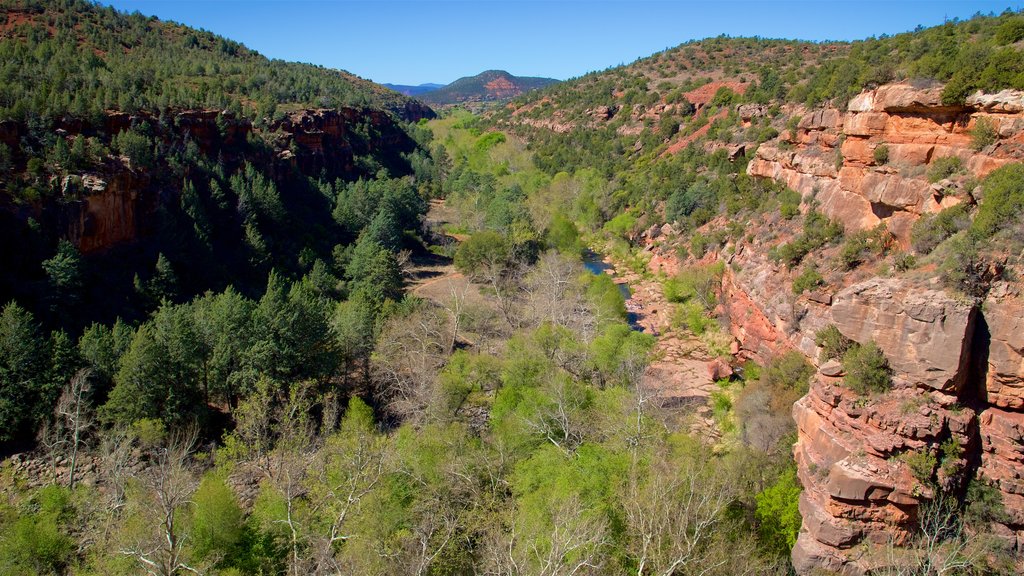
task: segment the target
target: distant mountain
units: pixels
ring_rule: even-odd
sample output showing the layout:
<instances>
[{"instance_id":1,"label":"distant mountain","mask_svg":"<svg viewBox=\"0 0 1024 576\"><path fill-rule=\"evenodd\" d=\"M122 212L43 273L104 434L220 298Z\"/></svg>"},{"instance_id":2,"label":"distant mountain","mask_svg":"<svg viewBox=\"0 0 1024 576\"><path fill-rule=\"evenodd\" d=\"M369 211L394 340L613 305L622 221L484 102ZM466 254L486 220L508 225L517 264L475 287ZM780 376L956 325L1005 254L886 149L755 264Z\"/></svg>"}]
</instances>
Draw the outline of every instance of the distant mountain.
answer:
<instances>
[{"instance_id":1,"label":"distant mountain","mask_svg":"<svg viewBox=\"0 0 1024 576\"><path fill-rule=\"evenodd\" d=\"M417 85L409 85L389 84L385 83L384 86L394 91L404 95L413 97L418 96L445 86L444 84L428 83Z\"/></svg>"},{"instance_id":2,"label":"distant mountain","mask_svg":"<svg viewBox=\"0 0 1024 576\"><path fill-rule=\"evenodd\" d=\"M418 98L424 102L436 105L507 100L533 90L557 83L555 79L535 77L517 77L505 71L497 70L489 70L475 76L461 78L446 86L419 95Z\"/></svg>"}]
</instances>

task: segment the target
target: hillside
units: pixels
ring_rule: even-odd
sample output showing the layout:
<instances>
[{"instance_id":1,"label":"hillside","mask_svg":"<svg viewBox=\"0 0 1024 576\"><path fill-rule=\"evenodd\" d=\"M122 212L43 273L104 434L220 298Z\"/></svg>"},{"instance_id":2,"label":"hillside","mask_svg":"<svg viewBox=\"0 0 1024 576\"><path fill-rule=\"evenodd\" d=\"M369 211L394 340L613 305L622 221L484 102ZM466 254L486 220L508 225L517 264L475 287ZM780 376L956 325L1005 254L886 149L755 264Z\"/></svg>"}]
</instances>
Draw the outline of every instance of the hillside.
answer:
<instances>
[{"instance_id":1,"label":"hillside","mask_svg":"<svg viewBox=\"0 0 1024 576\"><path fill-rule=\"evenodd\" d=\"M474 76L461 78L443 87L420 95L420 99L429 104L441 106L455 104L503 101L558 82L554 79L530 77L518 77L501 70L489 70Z\"/></svg>"},{"instance_id":2,"label":"hillside","mask_svg":"<svg viewBox=\"0 0 1024 576\"><path fill-rule=\"evenodd\" d=\"M529 140L537 165L571 193L559 206L573 221L630 246L627 263L644 274L663 275L666 298L711 266L723 266L715 299L681 297L688 327L665 341L704 331L701 307L734 339L729 364L737 368L797 352L816 368L793 407L802 525L791 554L797 572L883 573L920 552L892 550L891 540L917 547L936 528L926 525L945 506L943 519L1018 560L1024 520L1018 486L1024 477L1008 463L1023 452L1019 339L1012 328L1022 322L1020 276L1023 269L1022 166L1024 159L1024 16L1009 11L884 38L825 45L769 40L718 38L686 44L624 67L598 72L521 97L489 115L489 124ZM778 424L749 405L751 393L789 407L794 397L748 387L727 397L707 395L707 404L738 419L742 442L757 444ZM681 381L683 363L660 364L651 383ZM595 173L609 184L601 191L583 186ZM1000 504L975 518L979 497ZM966 563L978 566L980 550L963 550ZM995 573L1017 573L1004 564Z\"/></svg>"},{"instance_id":3,"label":"hillside","mask_svg":"<svg viewBox=\"0 0 1024 576\"><path fill-rule=\"evenodd\" d=\"M426 83L425 84L413 85L383 84L384 86L401 94L412 97L415 97L438 89L444 87L444 84Z\"/></svg>"},{"instance_id":4,"label":"hillside","mask_svg":"<svg viewBox=\"0 0 1024 576\"><path fill-rule=\"evenodd\" d=\"M337 190L356 180L385 174L396 179L413 174L413 156L422 170L429 154L408 133L406 123L434 116L422 103L347 73L309 65L270 60L227 38L137 14L129 15L88 2L71 0L64 2L5 2L0 5L0 51L4 81L0 87L0 268L0 302L16 299L49 327L59 326L74 334L94 320L145 318L167 295L171 301L231 286L248 295L260 294L270 271L299 275L315 263L331 260L332 249L354 243L363 224L339 224L332 216ZM66 257L74 260L73 288L60 288L45 262ZM147 287L159 268L174 275L173 289L162 297Z\"/></svg>"},{"instance_id":5,"label":"hillside","mask_svg":"<svg viewBox=\"0 0 1024 576\"><path fill-rule=\"evenodd\" d=\"M423 106L404 96L346 72L310 65L271 60L234 41L210 33L136 14L130 15L83 0L63 0L55 2L4 0L0 5L0 51L4 81L0 87L0 117L22 119L33 114L48 116L70 113L84 119L114 108L126 112L172 108L225 108L254 119L272 119L301 107L365 106L387 110L407 120L423 116Z\"/></svg>"},{"instance_id":6,"label":"hillside","mask_svg":"<svg viewBox=\"0 0 1024 576\"><path fill-rule=\"evenodd\" d=\"M425 105L340 72L264 59L227 39L86 3L6 3L0 72L0 198L0 574L426 575L998 576L1024 573L1024 15L1009 11L868 41L833 43L719 37L688 43L630 64L499 100L521 87L501 71L453 90L467 97L438 117Z\"/></svg>"}]
</instances>

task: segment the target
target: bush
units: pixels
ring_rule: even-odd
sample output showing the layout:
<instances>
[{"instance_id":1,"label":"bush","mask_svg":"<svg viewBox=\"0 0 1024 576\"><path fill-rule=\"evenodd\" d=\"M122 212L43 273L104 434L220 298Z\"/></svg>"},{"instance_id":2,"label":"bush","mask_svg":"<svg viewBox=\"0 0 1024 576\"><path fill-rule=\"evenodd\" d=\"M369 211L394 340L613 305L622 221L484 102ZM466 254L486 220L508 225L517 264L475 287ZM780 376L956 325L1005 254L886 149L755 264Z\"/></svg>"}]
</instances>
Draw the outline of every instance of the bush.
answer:
<instances>
[{"instance_id":1,"label":"bush","mask_svg":"<svg viewBox=\"0 0 1024 576\"><path fill-rule=\"evenodd\" d=\"M835 325L830 325L815 333L815 343L822 348L820 355L820 360L825 360L833 358L841 360L855 343L841 333Z\"/></svg>"},{"instance_id":2,"label":"bush","mask_svg":"<svg viewBox=\"0 0 1024 576\"><path fill-rule=\"evenodd\" d=\"M876 147L873 152L873 157L875 164L880 165L884 165L888 163L889 157L889 149L887 145L881 144Z\"/></svg>"},{"instance_id":3,"label":"bush","mask_svg":"<svg viewBox=\"0 0 1024 576\"><path fill-rule=\"evenodd\" d=\"M761 383L772 389L779 389L794 390L802 396L808 390L808 381L815 371L802 354L795 351L790 351L775 358L762 370Z\"/></svg>"},{"instance_id":4,"label":"bush","mask_svg":"<svg viewBox=\"0 0 1024 576\"><path fill-rule=\"evenodd\" d=\"M986 276L988 265L980 255L978 239L968 234L963 233L951 239L945 246L944 257L940 266L942 283L947 287L973 297L982 297L988 290L988 280Z\"/></svg>"},{"instance_id":5,"label":"bush","mask_svg":"<svg viewBox=\"0 0 1024 576\"><path fill-rule=\"evenodd\" d=\"M891 386L891 371L884 355L874 342L869 342L865 344L852 346L844 355L842 359L843 368L846 374L844 381L848 388L861 395L874 392L881 393L887 391Z\"/></svg>"},{"instance_id":6,"label":"bush","mask_svg":"<svg viewBox=\"0 0 1024 576\"><path fill-rule=\"evenodd\" d=\"M1024 164L1012 164L997 169L987 176L983 183L984 195L980 203L976 217L971 227L971 231L981 237L989 237L1020 222L1024 209Z\"/></svg>"},{"instance_id":7,"label":"bush","mask_svg":"<svg viewBox=\"0 0 1024 576\"><path fill-rule=\"evenodd\" d=\"M937 462L936 457L929 451L915 451L901 454L899 457L909 468L913 476L920 482L926 484L930 484Z\"/></svg>"},{"instance_id":8,"label":"bush","mask_svg":"<svg viewBox=\"0 0 1024 576\"><path fill-rule=\"evenodd\" d=\"M801 492L801 485L797 477L795 466L790 465L778 478L775 483L756 495L756 506L755 515L758 521L758 532L763 546L783 558L788 558L797 538L801 524L801 516L799 510L799 496Z\"/></svg>"},{"instance_id":9,"label":"bush","mask_svg":"<svg viewBox=\"0 0 1024 576\"><path fill-rule=\"evenodd\" d=\"M994 122L989 117L982 117L977 119L974 128L970 131L971 139L971 148L977 152L991 145L998 139L998 133Z\"/></svg>"},{"instance_id":10,"label":"bush","mask_svg":"<svg viewBox=\"0 0 1024 576\"><path fill-rule=\"evenodd\" d=\"M724 271L724 263L718 262L710 265L684 268L676 276L665 281L663 288L666 299L670 302L683 303L694 300L706 311L712 310L717 305L717 294Z\"/></svg>"},{"instance_id":11,"label":"bush","mask_svg":"<svg viewBox=\"0 0 1024 576\"><path fill-rule=\"evenodd\" d=\"M930 183L934 183L965 171L960 157L950 156L935 159L929 167L927 171L927 178Z\"/></svg>"},{"instance_id":12,"label":"bush","mask_svg":"<svg viewBox=\"0 0 1024 576\"><path fill-rule=\"evenodd\" d=\"M824 279L816 269L812 267L806 267L797 278L793 279L792 287L793 293L799 295L806 291L812 290L824 284Z\"/></svg>"},{"instance_id":13,"label":"bush","mask_svg":"<svg viewBox=\"0 0 1024 576\"><path fill-rule=\"evenodd\" d=\"M970 224L966 205L958 203L958 205L947 208L934 215L924 215L915 222L911 231L911 244L915 251L921 254L928 254L941 243L958 232L967 228Z\"/></svg>"},{"instance_id":14,"label":"bush","mask_svg":"<svg viewBox=\"0 0 1024 576\"><path fill-rule=\"evenodd\" d=\"M840 265L849 271L871 258L881 256L885 251L889 239L889 235L884 226L880 225L872 230L860 231L850 236L839 254Z\"/></svg>"},{"instance_id":15,"label":"bush","mask_svg":"<svg viewBox=\"0 0 1024 576\"><path fill-rule=\"evenodd\" d=\"M905 252L901 252L894 257L893 262L893 268L898 272L904 272L915 267L917 263L914 255Z\"/></svg>"}]
</instances>

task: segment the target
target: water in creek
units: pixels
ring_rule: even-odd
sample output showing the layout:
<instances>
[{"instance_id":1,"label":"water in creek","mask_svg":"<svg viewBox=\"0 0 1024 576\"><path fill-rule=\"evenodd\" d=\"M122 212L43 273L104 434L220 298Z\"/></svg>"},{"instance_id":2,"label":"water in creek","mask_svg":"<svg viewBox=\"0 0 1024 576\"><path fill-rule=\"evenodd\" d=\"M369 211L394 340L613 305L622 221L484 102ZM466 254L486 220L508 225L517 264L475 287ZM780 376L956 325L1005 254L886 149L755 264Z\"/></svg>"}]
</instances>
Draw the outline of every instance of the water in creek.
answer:
<instances>
[{"instance_id":1,"label":"water in creek","mask_svg":"<svg viewBox=\"0 0 1024 576\"><path fill-rule=\"evenodd\" d=\"M583 256L583 266L590 272L594 274L607 274L611 275L610 269L613 267L605 262L602 255L588 249ZM637 324L638 317L636 312L630 310L630 300L632 296L628 284L624 282L617 282L616 284L627 305L627 320L630 326L635 330L642 331L642 327Z\"/></svg>"}]
</instances>

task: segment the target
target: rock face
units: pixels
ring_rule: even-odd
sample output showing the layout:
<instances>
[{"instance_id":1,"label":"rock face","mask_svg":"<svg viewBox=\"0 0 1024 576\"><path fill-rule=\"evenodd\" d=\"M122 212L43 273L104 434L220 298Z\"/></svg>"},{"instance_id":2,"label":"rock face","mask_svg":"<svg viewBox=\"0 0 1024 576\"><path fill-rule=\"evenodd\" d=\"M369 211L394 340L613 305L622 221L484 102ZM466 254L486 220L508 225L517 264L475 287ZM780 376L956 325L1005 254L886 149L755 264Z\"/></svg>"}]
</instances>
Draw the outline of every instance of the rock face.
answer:
<instances>
[{"instance_id":1,"label":"rock face","mask_svg":"<svg viewBox=\"0 0 1024 576\"><path fill-rule=\"evenodd\" d=\"M899 280L875 278L837 293L831 309L833 322L844 335L858 342L874 341L885 352L895 373L895 383L957 394L962 390L967 376L967 366L974 321L974 307L955 300L942 291L915 288Z\"/></svg>"},{"instance_id":2,"label":"rock face","mask_svg":"<svg viewBox=\"0 0 1024 576\"><path fill-rule=\"evenodd\" d=\"M803 489L800 505L804 523L792 556L798 573L807 574L822 568L846 574L862 574L886 560L877 554L863 553L892 541L900 544L914 529L918 505L931 497L930 488L912 474L904 459L909 455L926 453L937 459L934 471L939 486L956 489L977 465L977 475L995 484L1010 516L997 530L1009 547L1019 550L1024 540L1024 335L1024 303L1009 285L994 290L982 307L966 304L940 291L901 280L874 278L838 292L830 311L832 321L845 336L860 342L875 341L893 368L894 389L885 394L861 398L842 385L840 366L824 363L807 396L794 405L793 412L799 431L794 452ZM938 446L955 439L956 454L943 453Z\"/></svg>"},{"instance_id":3,"label":"rock face","mask_svg":"<svg viewBox=\"0 0 1024 576\"><path fill-rule=\"evenodd\" d=\"M850 101L846 113L836 109L816 110L802 116L795 131L784 133L781 142L762 145L748 167L748 174L781 181L807 198L814 195L825 215L841 221L849 230L863 230L883 223L905 247L909 242L910 227L921 214L933 213L969 198L966 190L935 190L926 179L927 168L939 158L957 157L971 174L980 177L1007 163L1024 159L1024 93L1009 90L994 94L974 94L961 106L946 106L941 103L941 87L918 88L909 84L892 84L864 92ZM971 132L981 118L992 123L1000 137L997 142L978 152L971 148Z\"/></svg>"}]
</instances>

